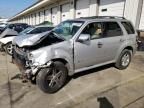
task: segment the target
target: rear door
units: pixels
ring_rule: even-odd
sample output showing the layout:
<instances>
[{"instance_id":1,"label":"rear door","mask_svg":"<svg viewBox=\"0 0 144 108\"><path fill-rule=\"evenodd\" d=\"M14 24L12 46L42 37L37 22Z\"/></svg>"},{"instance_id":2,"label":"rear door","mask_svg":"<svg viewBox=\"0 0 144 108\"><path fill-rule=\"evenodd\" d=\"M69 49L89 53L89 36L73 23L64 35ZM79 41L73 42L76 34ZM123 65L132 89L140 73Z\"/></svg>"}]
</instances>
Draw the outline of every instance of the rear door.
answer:
<instances>
[{"instance_id":1,"label":"rear door","mask_svg":"<svg viewBox=\"0 0 144 108\"><path fill-rule=\"evenodd\" d=\"M103 59L104 61L102 62L106 62L115 60L117 54L119 50L122 46L126 40L126 38L123 34L123 32L119 24L120 23L114 22L103 22L103 41L102 45L103 43L104 55Z\"/></svg>"}]
</instances>

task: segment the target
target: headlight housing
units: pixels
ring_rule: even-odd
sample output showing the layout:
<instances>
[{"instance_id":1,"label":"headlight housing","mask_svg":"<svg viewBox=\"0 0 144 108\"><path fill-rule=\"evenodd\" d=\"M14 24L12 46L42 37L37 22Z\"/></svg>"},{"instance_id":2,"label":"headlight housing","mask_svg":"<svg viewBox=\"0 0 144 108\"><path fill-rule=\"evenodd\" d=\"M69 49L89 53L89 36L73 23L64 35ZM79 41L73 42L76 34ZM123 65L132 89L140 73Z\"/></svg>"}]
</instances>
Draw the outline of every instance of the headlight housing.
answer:
<instances>
[{"instance_id":1,"label":"headlight housing","mask_svg":"<svg viewBox=\"0 0 144 108\"><path fill-rule=\"evenodd\" d=\"M34 57L32 53L28 53L27 56L30 61L33 57Z\"/></svg>"}]
</instances>

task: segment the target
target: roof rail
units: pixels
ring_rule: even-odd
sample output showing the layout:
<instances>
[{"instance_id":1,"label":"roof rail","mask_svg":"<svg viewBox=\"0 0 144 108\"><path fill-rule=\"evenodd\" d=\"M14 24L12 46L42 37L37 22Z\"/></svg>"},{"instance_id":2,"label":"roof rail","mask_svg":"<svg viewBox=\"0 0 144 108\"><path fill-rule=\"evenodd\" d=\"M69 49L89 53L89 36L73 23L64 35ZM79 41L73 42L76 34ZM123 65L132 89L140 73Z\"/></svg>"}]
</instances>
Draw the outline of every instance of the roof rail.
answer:
<instances>
[{"instance_id":1,"label":"roof rail","mask_svg":"<svg viewBox=\"0 0 144 108\"><path fill-rule=\"evenodd\" d=\"M124 17L114 16L93 16L89 17L81 17L79 18L86 19L90 19L103 18L116 19L126 19Z\"/></svg>"}]
</instances>

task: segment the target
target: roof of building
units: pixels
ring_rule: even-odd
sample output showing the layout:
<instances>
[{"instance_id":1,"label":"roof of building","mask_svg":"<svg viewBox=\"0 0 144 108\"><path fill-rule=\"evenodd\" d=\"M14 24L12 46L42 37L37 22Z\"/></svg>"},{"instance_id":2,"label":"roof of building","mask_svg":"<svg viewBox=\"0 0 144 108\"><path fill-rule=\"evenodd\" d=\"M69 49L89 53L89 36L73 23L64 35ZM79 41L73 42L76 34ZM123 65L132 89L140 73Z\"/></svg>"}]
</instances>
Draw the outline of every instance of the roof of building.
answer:
<instances>
[{"instance_id":1,"label":"roof of building","mask_svg":"<svg viewBox=\"0 0 144 108\"><path fill-rule=\"evenodd\" d=\"M9 19L9 21L11 21L15 19L30 13L31 12L36 10L37 9L42 8L49 3L54 2L54 0L40 0L38 1L25 9L20 12L12 17L12 18Z\"/></svg>"}]
</instances>

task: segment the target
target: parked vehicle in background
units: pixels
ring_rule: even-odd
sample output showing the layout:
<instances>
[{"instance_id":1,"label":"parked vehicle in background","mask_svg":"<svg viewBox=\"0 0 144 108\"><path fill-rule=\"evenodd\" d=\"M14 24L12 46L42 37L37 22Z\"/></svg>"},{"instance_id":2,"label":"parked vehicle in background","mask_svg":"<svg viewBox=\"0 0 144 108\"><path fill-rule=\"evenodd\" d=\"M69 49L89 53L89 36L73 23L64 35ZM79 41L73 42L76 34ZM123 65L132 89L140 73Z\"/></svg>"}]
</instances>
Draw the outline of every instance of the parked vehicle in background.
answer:
<instances>
[{"instance_id":1,"label":"parked vehicle in background","mask_svg":"<svg viewBox=\"0 0 144 108\"><path fill-rule=\"evenodd\" d=\"M6 21L5 23L0 23L0 35L2 33L7 25Z\"/></svg>"},{"instance_id":2,"label":"parked vehicle in background","mask_svg":"<svg viewBox=\"0 0 144 108\"><path fill-rule=\"evenodd\" d=\"M1 23L0 22L0 27L5 28L7 25L7 23L5 22Z\"/></svg>"},{"instance_id":3,"label":"parked vehicle in background","mask_svg":"<svg viewBox=\"0 0 144 108\"><path fill-rule=\"evenodd\" d=\"M4 28L5 27L0 27L0 34L3 32Z\"/></svg>"},{"instance_id":4,"label":"parked vehicle in background","mask_svg":"<svg viewBox=\"0 0 144 108\"><path fill-rule=\"evenodd\" d=\"M7 53L11 55L12 51L11 53L12 45L13 44L11 44L14 37L16 36L22 31L28 27L30 26L24 23L16 23L14 24L9 24L5 27L0 35L0 47L1 51L7 50L6 51Z\"/></svg>"},{"instance_id":5,"label":"parked vehicle in background","mask_svg":"<svg viewBox=\"0 0 144 108\"><path fill-rule=\"evenodd\" d=\"M138 32L137 41L137 50L140 51L144 51L144 38L143 31L136 31Z\"/></svg>"},{"instance_id":6,"label":"parked vehicle in background","mask_svg":"<svg viewBox=\"0 0 144 108\"><path fill-rule=\"evenodd\" d=\"M9 19L6 19L0 18L0 35L2 33L4 29L7 25L7 20Z\"/></svg>"},{"instance_id":7,"label":"parked vehicle in background","mask_svg":"<svg viewBox=\"0 0 144 108\"><path fill-rule=\"evenodd\" d=\"M34 27L29 27L23 30L23 31L16 35L12 35L8 37L1 38L0 41L3 45L3 47L6 47L4 48L9 55L13 54L12 53L12 43L15 38L22 38L24 36L26 38L27 38L35 34L39 34L44 32L52 30L54 28L51 26L34 26L36 27L32 26ZM26 35L28 36L25 36Z\"/></svg>"},{"instance_id":8,"label":"parked vehicle in background","mask_svg":"<svg viewBox=\"0 0 144 108\"><path fill-rule=\"evenodd\" d=\"M30 40L20 39L15 42L14 51L14 59L15 63L19 66L20 71L22 72L22 76L25 76L27 79L32 80L36 79L36 83L41 90L47 93L53 93L59 90L65 83L68 75L70 76L78 72L80 72L97 67L112 63L114 63L116 68L121 69L126 69L129 65L131 61L132 57L136 51L136 38L137 34L131 23L127 20L123 18L115 17L106 17L93 17L83 18L72 20L68 20L63 22L51 31L46 34L41 35L38 39L34 41Z\"/></svg>"}]
</instances>

